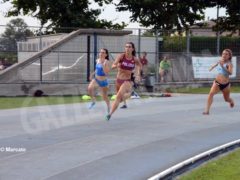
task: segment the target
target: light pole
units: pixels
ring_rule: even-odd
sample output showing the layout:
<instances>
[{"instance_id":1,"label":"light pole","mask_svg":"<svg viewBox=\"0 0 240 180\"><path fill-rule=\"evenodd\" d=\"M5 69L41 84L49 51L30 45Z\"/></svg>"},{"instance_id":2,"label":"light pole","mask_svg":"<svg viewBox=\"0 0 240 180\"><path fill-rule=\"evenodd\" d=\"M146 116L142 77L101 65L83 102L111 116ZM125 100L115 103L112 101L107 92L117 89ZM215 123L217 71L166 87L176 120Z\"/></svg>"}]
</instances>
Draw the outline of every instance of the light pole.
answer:
<instances>
[{"instance_id":1,"label":"light pole","mask_svg":"<svg viewBox=\"0 0 240 180\"><path fill-rule=\"evenodd\" d=\"M217 51L216 49L217 55L219 55L220 47L220 39L219 26L219 5L217 5L217 22L216 20L217 26Z\"/></svg>"}]
</instances>

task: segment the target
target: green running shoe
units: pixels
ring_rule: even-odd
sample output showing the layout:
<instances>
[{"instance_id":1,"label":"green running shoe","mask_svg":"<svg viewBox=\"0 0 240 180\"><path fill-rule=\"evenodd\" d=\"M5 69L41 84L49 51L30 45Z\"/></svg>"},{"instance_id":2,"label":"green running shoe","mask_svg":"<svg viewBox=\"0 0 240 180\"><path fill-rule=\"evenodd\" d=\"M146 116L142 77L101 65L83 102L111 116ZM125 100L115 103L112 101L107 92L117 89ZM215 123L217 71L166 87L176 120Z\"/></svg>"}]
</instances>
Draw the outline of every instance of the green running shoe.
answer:
<instances>
[{"instance_id":1,"label":"green running shoe","mask_svg":"<svg viewBox=\"0 0 240 180\"><path fill-rule=\"evenodd\" d=\"M107 116L106 114L105 120L108 121L110 120L111 116L109 113Z\"/></svg>"}]
</instances>

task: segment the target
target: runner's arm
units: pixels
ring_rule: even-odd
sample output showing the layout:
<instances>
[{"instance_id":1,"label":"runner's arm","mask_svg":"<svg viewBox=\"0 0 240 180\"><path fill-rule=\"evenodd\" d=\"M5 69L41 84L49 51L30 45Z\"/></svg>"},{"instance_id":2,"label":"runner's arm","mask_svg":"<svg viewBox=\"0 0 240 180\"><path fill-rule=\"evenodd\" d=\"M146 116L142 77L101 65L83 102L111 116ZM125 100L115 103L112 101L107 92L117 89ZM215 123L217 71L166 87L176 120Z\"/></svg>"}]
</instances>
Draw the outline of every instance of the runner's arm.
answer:
<instances>
[{"instance_id":1,"label":"runner's arm","mask_svg":"<svg viewBox=\"0 0 240 180\"><path fill-rule=\"evenodd\" d=\"M219 63L219 62L213 65L209 68L209 71L212 71Z\"/></svg>"},{"instance_id":2,"label":"runner's arm","mask_svg":"<svg viewBox=\"0 0 240 180\"><path fill-rule=\"evenodd\" d=\"M112 69L114 69L118 68L118 65L123 56L121 53L120 56L119 54L115 60L112 65Z\"/></svg>"}]
</instances>

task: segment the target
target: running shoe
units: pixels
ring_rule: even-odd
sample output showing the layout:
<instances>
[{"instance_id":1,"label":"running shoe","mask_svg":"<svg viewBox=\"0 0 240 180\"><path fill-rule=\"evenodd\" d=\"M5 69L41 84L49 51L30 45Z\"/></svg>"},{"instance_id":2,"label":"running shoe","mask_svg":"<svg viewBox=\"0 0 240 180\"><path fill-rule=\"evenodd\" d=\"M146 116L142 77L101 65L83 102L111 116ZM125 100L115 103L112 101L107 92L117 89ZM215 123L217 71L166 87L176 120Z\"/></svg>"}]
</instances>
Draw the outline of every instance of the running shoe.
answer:
<instances>
[{"instance_id":1,"label":"running shoe","mask_svg":"<svg viewBox=\"0 0 240 180\"><path fill-rule=\"evenodd\" d=\"M205 115L209 115L209 112L204 112L201 114Z\"/></svg>"},{"instance_id":2,"label":"running shoe","mask_svg":"<svg viewBox=\"0 0 240 180\"><path fill-rule=\"evenodd\" d=\"M93 102L89 105L88 109L92 109L95 105L95 102Z\"/></svg>"},{"instance_id":3,"label":"running shoe","mask_svg":"<svg viewBox=\"0 0 240 180\"><path fill-rule=\"evenodd\" d=\"M111 115L109 113L105 118L106 121L109 121L111 117Z\"/></svg>"},{"instance_id":4,"label":"running shoe","mask_svg":"<svg viewBox=\"0 0 240 180\"><path fill-rule=\"evenodd\" d=\"M132 95L131 98L132 99L140 99L140 96L136 95Z\"/></svg>"},{"instance_id":5,"label":"running shoe","mask_svg":"<svg viewBox=\"0 0 240 180\"><path fill-rule=\"evenodd\" d=\"M124 105L120 107L122 109L126 109L127 107L128 106L124 104Z\"/></svg>"}]
</instances>

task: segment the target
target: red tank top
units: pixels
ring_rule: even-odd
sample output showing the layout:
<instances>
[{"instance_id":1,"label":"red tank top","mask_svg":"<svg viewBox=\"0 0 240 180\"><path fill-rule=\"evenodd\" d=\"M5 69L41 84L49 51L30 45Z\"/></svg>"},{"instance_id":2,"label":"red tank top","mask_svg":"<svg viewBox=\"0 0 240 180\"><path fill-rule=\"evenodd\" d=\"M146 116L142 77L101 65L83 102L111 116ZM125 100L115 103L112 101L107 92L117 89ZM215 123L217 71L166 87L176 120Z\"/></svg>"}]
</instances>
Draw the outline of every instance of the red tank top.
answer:
<instances>
[{"instance_id":1,"label":"red tank top","mask_svg":"<svg viewBox=\"0 0 240 180\"><path fill-rule=\"evenodd\" d=\"M122 59L121 59L119 63L121 64L121 69L126 70L132 71L135 67L135 63L134 58L133 56L131 60L126 59L125 54Z\"/></svg>"}]
</instances>

